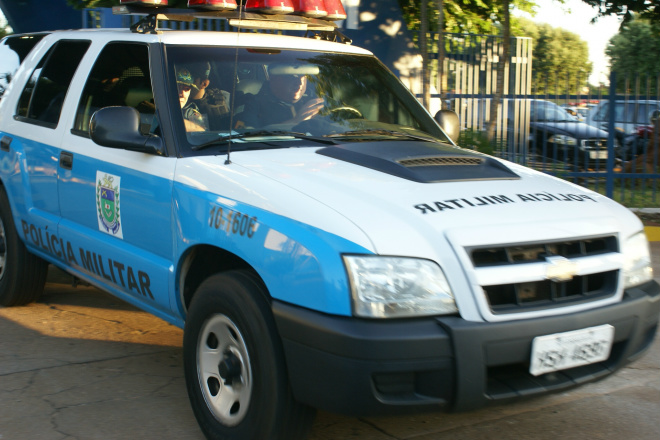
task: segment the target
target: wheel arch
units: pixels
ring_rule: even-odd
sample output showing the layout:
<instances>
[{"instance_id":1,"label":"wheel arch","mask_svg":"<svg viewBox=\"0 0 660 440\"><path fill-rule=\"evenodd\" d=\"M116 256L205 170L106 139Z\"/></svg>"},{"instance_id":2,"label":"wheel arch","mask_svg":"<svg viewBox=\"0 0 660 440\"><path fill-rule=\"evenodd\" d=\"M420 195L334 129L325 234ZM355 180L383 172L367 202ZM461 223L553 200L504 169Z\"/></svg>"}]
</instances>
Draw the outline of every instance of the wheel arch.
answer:
<instances>
[{"instance_id":1,"label":"wheel arch","mask_svg":"<svg viewBox=\"0 0 660 440\"><path fill-rule=\"evenodd\" d=\"M267 287L255 268L246 261L237 255L224 249L210 245L198 245L189 249L180 260L178 272L178 280L179 302L185 316L192 300L200 284L209 277L215 274L233 270L242 270L250 272L258 279L268 296L267 301L271 299Z\"/></svg>"}]
</instances>

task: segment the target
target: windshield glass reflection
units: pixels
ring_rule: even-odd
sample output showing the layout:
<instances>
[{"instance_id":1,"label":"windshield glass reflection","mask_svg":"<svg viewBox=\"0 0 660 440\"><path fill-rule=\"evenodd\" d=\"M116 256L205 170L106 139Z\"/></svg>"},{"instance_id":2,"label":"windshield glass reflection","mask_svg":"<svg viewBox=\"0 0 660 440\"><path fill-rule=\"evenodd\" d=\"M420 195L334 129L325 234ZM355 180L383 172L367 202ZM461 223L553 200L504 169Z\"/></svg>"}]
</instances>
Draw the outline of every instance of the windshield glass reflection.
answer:
<instances>
[{"instance_id":1,"label":"windshield glass reflection","mask_svg":"<svg viewBox=\"0 0 660 440\"><path fill-rule=\"evenodd\" d=\"M373 57L368 56L266 49L245 49L168 46L167 53L171 81L170 89L180 106L182 123L178 125L188 144L187 154L216 154L226 149L230 141L232 150L313 146L341 141L343 137L358 141L399 138L403 136L420 141L430 140L448 142L436 123L397 78Z\"/></svg>"}]
</instances>

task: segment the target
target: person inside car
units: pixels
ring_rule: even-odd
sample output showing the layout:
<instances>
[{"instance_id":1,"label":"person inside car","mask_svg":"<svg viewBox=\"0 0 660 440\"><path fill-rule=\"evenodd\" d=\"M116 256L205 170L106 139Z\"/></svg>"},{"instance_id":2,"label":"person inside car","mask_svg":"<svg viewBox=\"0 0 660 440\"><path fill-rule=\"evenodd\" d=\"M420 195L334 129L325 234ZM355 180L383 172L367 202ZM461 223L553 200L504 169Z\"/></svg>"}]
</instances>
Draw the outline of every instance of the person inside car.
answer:
<instances>
[{"instance_id":1,"label":"person inside car","mask_svg":"<svg viewBox=\"0 0 660 440\"><path fill-rule=\"evenodd\" d=\"M240 118L234 128L250 127L259 128L276 124L287 124L293 126L314 116L323 108L324 102L323 98L312 98L306 95L308 76L302 72L296 73L295 69L288 66L274 66L268 70L269 77L267 82L261 89L254 99L246 104L245 111L240 114Z\"/></svg>"},{"instance_id":2,"label":"person inside car","mask_svg":"<svg viewBox=\"0 0 660 440\"><path fill-rule=\"evenodd\" d=\"M229 120L229 110L230 94L227 92L218 88L210 87L211 83L210 77L211 71L211 65L208 61L190 66L190 71L193 77L194 87L191 92L189 101L197 106L198 110L208 122L208 126L210 130L222 130L228 128Z\"/></svg>"},{"instance_id":3,"label":"person inside car","mask_svg":"<svg viewBox=\"0 0 660 440\"><path fill-rule=\"evenodd\" d=\"M204 119L196 104L190 100L190 96L193 89L198 90L198 88L194 83L192 75L188 69L184 68L181 68L176 70L176 79L178 90L179 101L182 111L186 131L203 131L207 129Z\"/></svg>"}]
</instances>

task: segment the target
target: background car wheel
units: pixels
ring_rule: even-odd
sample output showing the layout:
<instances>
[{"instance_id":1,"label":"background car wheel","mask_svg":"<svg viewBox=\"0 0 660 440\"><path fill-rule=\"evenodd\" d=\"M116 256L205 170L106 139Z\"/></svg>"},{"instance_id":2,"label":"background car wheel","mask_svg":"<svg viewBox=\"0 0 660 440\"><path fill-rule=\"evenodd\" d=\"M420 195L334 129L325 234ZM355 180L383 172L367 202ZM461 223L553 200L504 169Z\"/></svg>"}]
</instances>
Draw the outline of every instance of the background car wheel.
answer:
<instances>
[{"instance_id":1,"label":"background car wheel","mask_svg":"<svg viewBox=\"0 0 660 440\"><path fill-rule=\"evenodd\" d=\"M187 388L193 411L202 430L208 439L304 439L314 419L315 411L294 401L289 386L282 347L265 291L259 280L248 272L234 271L212 276L200 285L189 309L184 332L184 365Z\"/></svg>"},{"instance_id":2,"label":"background car wheel","mask_svg":"<svg viewBox=\"0 0 660 440\"><path fill-rule=\"evenodd\" d=\"M40 258L30 253L18 236L11 211L10 204L4 189L0 188L0 306L18 306L28 304L37 300L43 291L46 280L48 264Z\"/></svg>"}]
</instances>

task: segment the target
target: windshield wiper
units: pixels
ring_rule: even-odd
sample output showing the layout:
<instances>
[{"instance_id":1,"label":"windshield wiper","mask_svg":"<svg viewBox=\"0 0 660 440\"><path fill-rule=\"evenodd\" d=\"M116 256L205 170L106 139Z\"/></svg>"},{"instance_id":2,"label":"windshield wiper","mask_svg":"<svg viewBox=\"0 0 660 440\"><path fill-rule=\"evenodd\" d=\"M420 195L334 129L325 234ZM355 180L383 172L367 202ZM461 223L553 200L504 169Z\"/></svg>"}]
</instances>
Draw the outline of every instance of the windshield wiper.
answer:
<instances>
[{"instance_id":1,"label":"windshield wiper","mask_svg":"<svg viewBox=\"0 0 660 440\"><path fill-rule=\"evenodd\" d=\"M235 133L222 136L215 139L192 147L192 151L200 151L213 146L227 143L232 140L243 139L254 137L283 136L292 137L296 139L308 140L323 144L336 145L335 141L320 137L310 136L303 133L297 132L277 130L273 131L265 130L257 130L259 131L254 131L242 133Z\"/></svg>"},{"instance_id":2,"label":"windshield wiper","mask_svg":"<svg viewBox=\"0 0 660 440\"><path fill-rule=\"evenodd\" d=\"M381 129L365 129L361 130L356 130L340 133L329 135L327 136L330 137L357 136L362 135L383 135L397 137L405 137L416 140L436 142L439 140L431 136L422 136L400 131Z\"/></svg>"}]
</instances>

